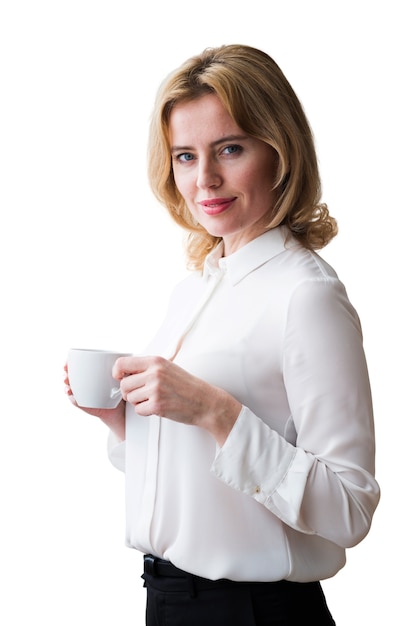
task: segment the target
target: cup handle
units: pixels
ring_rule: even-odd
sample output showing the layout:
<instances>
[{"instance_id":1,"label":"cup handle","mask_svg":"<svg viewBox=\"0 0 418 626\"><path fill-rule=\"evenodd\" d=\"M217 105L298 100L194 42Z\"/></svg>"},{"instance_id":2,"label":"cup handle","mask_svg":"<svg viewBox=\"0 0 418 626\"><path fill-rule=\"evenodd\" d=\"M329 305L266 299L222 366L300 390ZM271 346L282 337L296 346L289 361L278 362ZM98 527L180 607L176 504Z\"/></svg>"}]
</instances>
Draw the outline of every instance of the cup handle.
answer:
<instances>
[{"instance_id":1,"label":"cup handle","mask_svg":"<svg viewBox=\"0 0 418 626\"><path fill-rule=\"evenodd\" d=\"M111 389L110 396L112 400L118 398L118 397L122 397L122 393L119 387L114 387Z\"/></svg>"}]
</instances>

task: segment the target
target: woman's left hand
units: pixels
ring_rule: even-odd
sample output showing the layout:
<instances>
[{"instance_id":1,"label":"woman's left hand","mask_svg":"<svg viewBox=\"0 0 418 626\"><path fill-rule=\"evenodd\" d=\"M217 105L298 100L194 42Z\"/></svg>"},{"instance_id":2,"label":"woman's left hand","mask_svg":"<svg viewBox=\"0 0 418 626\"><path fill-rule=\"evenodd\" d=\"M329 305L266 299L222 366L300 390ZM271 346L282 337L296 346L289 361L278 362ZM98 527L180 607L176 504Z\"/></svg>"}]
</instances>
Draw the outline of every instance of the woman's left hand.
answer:
<instances>
[{"instance_id":1,"label":"woman's left hand","mask_svg":"<svg viewBox=\"0 0 418 626\"><path fill-rule=\"evenodd\" d=\"M221 446L224 443L243 406L228 393L190 374L174 363L159 356L119 357L114 366L113 375L120 383L123 399L133 405L137 414L141 416L156 415L186 424L199 426L209 431Z\"/></svg>"}]
</instances>

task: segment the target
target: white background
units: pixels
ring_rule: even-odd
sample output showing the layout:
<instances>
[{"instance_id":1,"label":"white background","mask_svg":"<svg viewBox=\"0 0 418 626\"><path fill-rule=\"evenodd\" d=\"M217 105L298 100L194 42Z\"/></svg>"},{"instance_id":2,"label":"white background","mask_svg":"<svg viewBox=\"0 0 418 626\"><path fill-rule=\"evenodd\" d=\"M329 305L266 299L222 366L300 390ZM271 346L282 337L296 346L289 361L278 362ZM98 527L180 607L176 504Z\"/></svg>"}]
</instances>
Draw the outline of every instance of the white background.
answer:
<instances>
[{"instance_id":1,"label":"white background","mask_svg":"<svg viewBox=\"0 0 418 626\"><path fill-rule=\"evenodd\" d=\"M141 586L141 556L124 547L124 509L123 476L106 460L106 428L70 405L63 393L63 366L69 346L98 347L137 351L147 342L161 319L171 287L185 273L181 233L148 192L145 165L148 119L157 87L164 76L186 58L208 46L241 42L262 48L278 61L304 104L316 136L326 202L340 223L340 235L322 254L337 269L362 320L374 396L378 450L377 473L383 496L370 534L361 545L349 551L347 568L323 586L338 626L416 623L414 567L417 558L415 521L416 353L416 159L417 131L416 61L417 49L413 1L327 0L214 0L210 2L117 0L3 0L0 10L0 236L1 298L0 352L1 382L0 523L1 623L10 626L41 622L44 626L142 624L145 594Z\"/></svg>"}]
</instances>

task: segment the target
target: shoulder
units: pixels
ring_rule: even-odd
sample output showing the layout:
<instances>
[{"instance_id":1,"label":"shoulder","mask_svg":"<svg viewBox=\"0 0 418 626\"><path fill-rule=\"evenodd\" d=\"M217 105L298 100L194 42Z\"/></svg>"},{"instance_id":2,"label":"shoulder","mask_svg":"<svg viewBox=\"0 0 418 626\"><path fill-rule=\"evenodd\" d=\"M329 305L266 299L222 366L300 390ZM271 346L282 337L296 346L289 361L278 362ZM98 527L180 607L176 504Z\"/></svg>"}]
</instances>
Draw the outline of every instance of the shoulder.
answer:
<instances>
[{"instance_id":1,"label":"shoulder","mask_svg":"<svg viewBox=\"0 0 418 626\"><path fill-rule=\"evenodd\" d=\"M324 324L333 319L340 318L350 319L357 327L359 322L356 310L350 301L345 287L334 268L317 253L307 249L297 243L291 245L273 261L277 278L277 292L287 304L288 317L299 320L308 319L312 322Z\"/></svg>"},{"instance_id":2,"label":"shoulder","mask_svg":"<svg viewBox=\"0 0 418 626\"><path fill-rule=\"evenodd\" d=\"M292 242L286 249L282 257L283 263L286 267L287 271L292 273L295 277L299 277L301 280L306 279L339 279L336 270L316 252L308 249L297 243Z\"/></svg>"},{"instance_id":3,"label":"shoulder","mask_svg":"<svg viewBox=\"0 0 418 626\"><path fill-rule=\"evenodd\" d=\"M343 287L335 269L317 253L307 249L297 243L292 242L286 248L268 262L261 270L261 278L271 286L272 290L283 303L291 299L298 290L304 290L304 284L307 291L319 291L327 290L331 291Z\"/></svg>"},{"instance_id":4,"label":"shoulder","mask_svg":"<svg viewBox=\"0 0 418 626\"><path fill-rule=\"evenodd\" d=\"M286 325L288 333L295 332L301 341L309 335L311 342L325 340L334 344L339 344L340 340L336 341L336 337L351 337L350 342L355 336L361 339L362 335L361 323L356 310L348 297L345 286L337 277L325 275L315 277L306 278L295 284L289 298L287 312L287 320Z\"/></svg>"}]
</instances>

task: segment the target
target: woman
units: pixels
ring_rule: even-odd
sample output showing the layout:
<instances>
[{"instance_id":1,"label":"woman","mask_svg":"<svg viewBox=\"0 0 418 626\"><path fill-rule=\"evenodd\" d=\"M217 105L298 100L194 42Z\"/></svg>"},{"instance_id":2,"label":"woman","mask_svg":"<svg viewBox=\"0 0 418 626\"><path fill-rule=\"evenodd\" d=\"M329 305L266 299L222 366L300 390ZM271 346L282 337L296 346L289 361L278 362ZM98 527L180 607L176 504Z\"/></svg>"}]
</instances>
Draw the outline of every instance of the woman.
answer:
<instances>
[{"instance_id":1,"label":"woman","mask_svg":"<svg viewBox=\"0 0 418 626\"><path fill-rule=\"evenodd\" d=\"M126 473L127 513L127 544L143 553L148 625L255 625L334 624L318 581L335 575L345 564L345 549L359 543L368 533L380 493L374 477L374 438L372 404L359 320L335 271L315 253L337 234L336 223L320 200L320 183L312 133L297 97L278 66L268 55L249 46L232 45L208 50L186 62L163 83L157 98L150 131L149 174L153 192L188 234L188 256L192 273L173 292L165 322L144 356L124 357L115 362L114 376L121 381L123 400L116 410L94 412L110 427L110 459Z\"/></svg>"}]
</instances>

